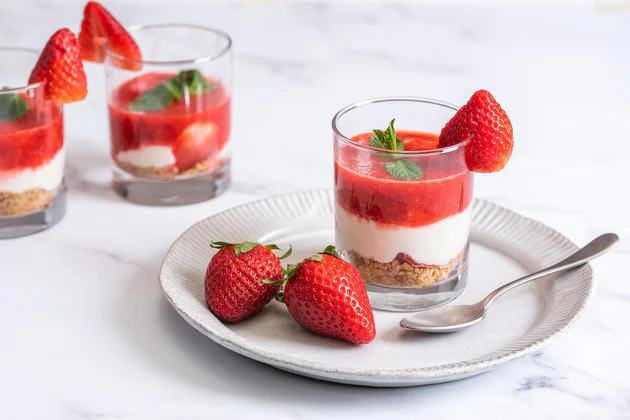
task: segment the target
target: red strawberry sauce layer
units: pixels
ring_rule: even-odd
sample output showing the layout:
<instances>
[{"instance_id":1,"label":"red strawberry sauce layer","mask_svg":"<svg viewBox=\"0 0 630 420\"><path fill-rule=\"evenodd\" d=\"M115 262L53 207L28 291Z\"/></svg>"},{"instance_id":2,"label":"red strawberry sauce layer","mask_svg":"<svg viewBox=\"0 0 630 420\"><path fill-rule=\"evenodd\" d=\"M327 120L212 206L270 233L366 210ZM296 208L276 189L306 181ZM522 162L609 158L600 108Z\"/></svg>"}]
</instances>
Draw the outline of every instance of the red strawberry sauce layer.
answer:
<instances>
[{"instance_id":1,"label":"red strawberry sauce layer","mask_svg":"<svg viewBox=\"0 0 630 420\"><path fill-rule=\"evenodd\" d=\"M176 164L180 170L186 170L197 162L212 159L228 142L230 130L230 99L223 85L221 85L202 94L190 96L188 103L184 100L176 101L166 108L159 110L144 112L128 111L129 104L146 91L177 74L173 73L148 73L129 80L113 91L109 107L112 156L114 160L119 152L138 149L144 146L167 146L172 148L177 159ZM195 123L207 123L215 125L218 134L192 148L187 144L177 144L187 140L186 136L179 137L185 129ZM179 154L180 149L186 153Z\"/></svg>"},{"instance_id":2,"label":"red strawberry sauce layer","mask_svg":"<svg viewBox=\"0 0 630 420\"><path fill-rule=\"evenodd\" d=\"M393 160L356 147L341 145L335 156L335 194L338 205L347 211L361 218L368 219L380 224L410 227L418 227L428 225L457 214L468 208L473 197L473 175L466 167L463 149L440 154L406 157L422 168L425 176L416 181L398 179L389 174L385 169L385 163ZM406 151L436 150L439 139L437 135L427 133L407 131L396 131L397 136L404 142ZM351 138L358 144L369 145L369 138L373 133L364 133Z\"/></svg>"},{"instance_id":3,"label":"red strawberry sauce layer","mask_svg":"<svg viewBox=\"0 0 630 420\"><path fill-rule=\"evenodd\" d=\"M16 172L26 169L35 169L51 161L63 146L64 139L63 116L61 108L48 101L33 99L23 96L31 108L23 116L16 120L0 122L0 176L11 175Z\"/></svg>"}]
</instances>

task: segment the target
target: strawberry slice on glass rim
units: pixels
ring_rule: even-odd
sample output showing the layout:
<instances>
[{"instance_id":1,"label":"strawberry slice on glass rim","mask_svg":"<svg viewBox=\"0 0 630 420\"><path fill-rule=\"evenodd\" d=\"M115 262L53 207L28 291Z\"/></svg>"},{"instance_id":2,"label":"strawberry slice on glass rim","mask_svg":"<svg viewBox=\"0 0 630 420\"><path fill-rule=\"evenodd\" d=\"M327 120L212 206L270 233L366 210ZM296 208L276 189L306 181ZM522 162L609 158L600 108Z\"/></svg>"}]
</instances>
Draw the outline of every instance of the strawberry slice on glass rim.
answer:
<instances>
[{"instance_id":1,"label":"strawberry slice on glass rim","mask_svg":"<svg viewBox=\"0 0 630 420\"><path fill-rule=\"evenodd\" d=\"M481 173L497 172L503 169L511 157L514 145L513 130L511 121L505 112L489 91L479 90L474 93L466 104L460 108L457 112L447 123L440 133L438 148L456 145L470 139L470 143L466 147L466 162L470 171Z\"/></svg>"},{"instance_id":2,"label":"strawberry slice on glass rim","mask_svg":"<svg viewBox=\"0 0 630 420\"><path fill-rule=\"evenodd\" d=\"M78 39L81 47L81 55L83 60L99 63L104 62L106 54L105 49L108 49L117 55L131 61L121 60L115 60L117 67L135 71L140 70L143 66L138 62L143 59L140 50L137 44L131 35L125 29L103 6L96 2L90 1L86 5Z\"/></svg>"},{"instance_id":3,"label":"strawberry slice on glass rim","mask_svg":"<svg viewBox=\"0 0 630 420\"><path fill-rule=\"evenodd\" d=\"M43 83L44 97L58 104L67 104L85 99L87 92L87 81L80 55L80 49L75 35L68 28L63 28L54 33L45 46L29 78L29 84Z\"/></svg>"}]
</instances>

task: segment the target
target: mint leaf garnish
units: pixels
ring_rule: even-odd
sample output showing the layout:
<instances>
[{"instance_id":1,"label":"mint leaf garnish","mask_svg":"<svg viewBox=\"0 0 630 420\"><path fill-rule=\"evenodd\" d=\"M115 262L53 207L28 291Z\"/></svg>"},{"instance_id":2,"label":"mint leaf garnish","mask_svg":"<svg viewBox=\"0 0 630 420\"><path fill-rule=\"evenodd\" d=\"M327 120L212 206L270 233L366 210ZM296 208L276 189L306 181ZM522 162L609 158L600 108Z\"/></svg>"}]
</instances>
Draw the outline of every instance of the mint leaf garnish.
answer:
<instances>
[{"instance_id":1,"label":"mint leaf garnish","mask_svg":"<svg viewBox=\"0 0 630 420\"><path fill-rule=\"evenodd\" d=\"M203 93L218 86L218 82L216 82L209 84L206 79L202 76L200 72L196 70L187 70L180 73L181 78L180 82L182 86L188 86L189 93L194 95Z\"/></svg>"},{"instance_id":2,"label":"mint leaf garnish","mask_svg":"<svg viewBox=\"0 0 630 420\"><path fill-rule=\"evenodd\" d=\"M0 94L0 122L17 120L23 116L30 108L30 107L24 98L17 94Z\"/></svg>"},{"instance_id":3,"label":"mint leaf garnish","mask_svg":"<svg viewBox=\"0 0 630 420\"><path fill-rule=\"evenodd\" d=\"M390 175L402 180L419 180L424 174L423 170L413 162L391 153L384 153L376 152L378 155L393 159L393 161L389 161L385 163L385 168ZM377 148L395 151L405 151L404 144L401 139L397 137L394 127L395 119L392 119L388 127L385 132L378 130L372 130L375 134L370 137L370 146Z\"/></svg>"},{"instance_id":4,"label":"mint leaf garnish","mask_svg":"<svg viewBox=\"0 0 630 420\"><path fill-rule=\"evenodd\" d=\"M403 180L417 180L421 178L424 174L423 170L417 165L413 162L405 159L391 161L385 163L385 167L388 173L397 178Z\"/></svg>"},{"instance_id":5,"label":"mint leaf garnish","mask_svg":"<svg viewBox=\"0 0 630 420\"><path fill-rule=\"evenodd\" d=\"M397 137L395 132L394 125L395 119L393 119L385 132L376 129L372 131L376 133L370 137L370 146L372 147L395 151L398 150L404 150L404 145L402 141Z\"/></svg>"},{"instance_id":6,"label":"mint leaf garnish","mask_svg":"<svg viewBox=\"0 0 630 420\"><path fill-rule=\"evenodd\" d=\"M370 137L369 142L370 146L374 148L386 149L386 148L381 138L383 134L380 130L374 130L375 134Z\"/></svg>"},{"instance_id":7,"label":"mint leaf garnish","mask_svg":"<svg viewBox=\"0 0 630 420\"><path fill-rule=\"evenodd\" d=\"M129 105L128 109L132 111L152 111L166 108L171 104L174 99L179 98L175 95L179 92L173 90L168 82L163 82L148 90L143 94L137 98Z\"/></svg>"},{"instance_id":8,"label":"mint leaf garnish","mask_svg":"<svg viewBox=\"0 0 630 420\"><path fill-rule=\"evenodd\" d=\"M129 110L136 111L153 111L167 108L174 100L178 100L190 95L196 95L204 93L217 87L220 82L209 83L198 70L183 70L178 75L174 76L146 91L132 102L128 107Z\"/></svg>"}]
</instances>

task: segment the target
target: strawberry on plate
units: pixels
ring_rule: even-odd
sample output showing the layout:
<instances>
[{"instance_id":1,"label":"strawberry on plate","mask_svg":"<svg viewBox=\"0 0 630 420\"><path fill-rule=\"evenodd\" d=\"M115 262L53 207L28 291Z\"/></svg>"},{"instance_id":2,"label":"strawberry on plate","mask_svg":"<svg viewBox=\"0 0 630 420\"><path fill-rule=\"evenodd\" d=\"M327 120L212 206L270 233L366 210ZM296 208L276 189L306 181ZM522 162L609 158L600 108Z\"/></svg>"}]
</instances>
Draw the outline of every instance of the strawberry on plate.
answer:
<instances>
[{"instance_id":1,"label":"strawberry on plate","mask_svg":"<svg viewBox=\"0 0 630 420\"><path fill-rule=\"evenodd\" d=\"M487 173L500 171L504 168L511 156L514 144L512 124L506 113L491 94L484 90L479 90L473 94L467 104L461 107L458 111L442 130L439 139L439 147L448 147L462 142L472 137L470 143L466 149L466 160L468 168L474 172Z\"/></svg>"},{"instance_id":2,"label":"strawberry on plate","mask_svg":"<svg viewBox=\"0 0 630 420\"><path fill-rule=\"evenodd\" d=\"M105 46L114 53L124 58L135 61L131 62L123 60L117 60L116 62L119 67L131 70L141 70L141 64L137 62L142 60L140 49L130 34L124 28L103 6L96 2L90 1L86 5L79 35L79 41L81 48L81 53L83 60L100 63L104 62L105 58Z\"/></svg>"},{"instance_id":3,"label":"strawberry on plate","mask_svg":"<svg viewBox=\"0 0 630 420\"><path fill-rule=\"evenodd\" d=\"M350 264L340 259L334 247L329 245L323 253L318 253L297 264L289 265L285 271L286 277L284 291L279 294L277 299L285 303L290 314L304 328L315 333L340 339L356 344L367 344L375 338L376 331L373 314L364 282L358 270Z\"/></svg>"},{"instance_id":4,"label":"strawberry on plate","mask_svg":"<svg viewBox=\"0 0 630 420\"><path fill-rule=\"evenodd\" d=\"M283 279L283 270L280 260L289 256L291 252L291 247L280 259L271 251L279 249L276 245L264 245L254 242L244 242L237 244L222 242L212 242L211 246L219 251L212 258L207 268L205 283L205 293L208 306L212 313L220 319L229 322L238 322L254 314L270 301L280 289L279 285L263 283L263 280L276 281Z\"/></svg>"},{"instance_id":5,"label":"strawberry on plate","mask_svg":"<svg viewBox=\"0 0 630 420\"><path fill-rule=\"evenodd\" d=\"M29 78L29 83L43 83L44 97L56 103L65 104L83 100L87 94L87 81L80 55L80 50L76 37L69 29L63 28L56 32L49 40L43 50Z\"/></svg>"}]
</instances>

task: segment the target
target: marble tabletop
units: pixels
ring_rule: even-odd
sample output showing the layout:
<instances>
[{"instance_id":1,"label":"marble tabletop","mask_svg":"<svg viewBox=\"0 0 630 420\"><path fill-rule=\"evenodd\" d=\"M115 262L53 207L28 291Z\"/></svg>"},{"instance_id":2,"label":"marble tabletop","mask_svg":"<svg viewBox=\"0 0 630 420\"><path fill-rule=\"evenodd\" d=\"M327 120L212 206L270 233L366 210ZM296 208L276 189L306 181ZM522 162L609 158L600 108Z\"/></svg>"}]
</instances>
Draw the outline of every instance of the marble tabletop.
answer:
<instances>
[{"instance_id":1,"label":"marble tabletop","mask_svg":"<svg viewBox=\"0 0 630 420\"><path fill-rule=\"evenodd\" d=\"M109 1L103 2L126 24L173 21L221 27L234 37L234 70L233 185L223 196L203 204L175 208L149 208L126 203L112 193L102 66L87 64L90 92L87 101L66 107L69 209L63 222L45 233L0 243L0 411L6 419L153 419L250 418L265 419L349 418L512 419L630 419L630 327L630 283L624 270L630 261L630 224L628 217L630 86L630 8L619 1L532 3L289 1L210 2L201 0ZM159 263L173 240L192 223L235 205L278 194L332 185L331 117L348 103L374 96L413 94L461 104L479 87L492 91L512 118L517 142L513 158L502 174L476 177L476 195L547 223L581 245L600 233L615 231L623 239L614 252L592 263L599 283L596 298L574 327L549 347L490 373L455 383L407 389L371 389L325 383L288 374L231 353L202 336L177 315L162 296L156 278ZM63 25L78 30L83 0L0 1L0 44L41 47L52 32Z\"/></svg>"}]
</instances>

